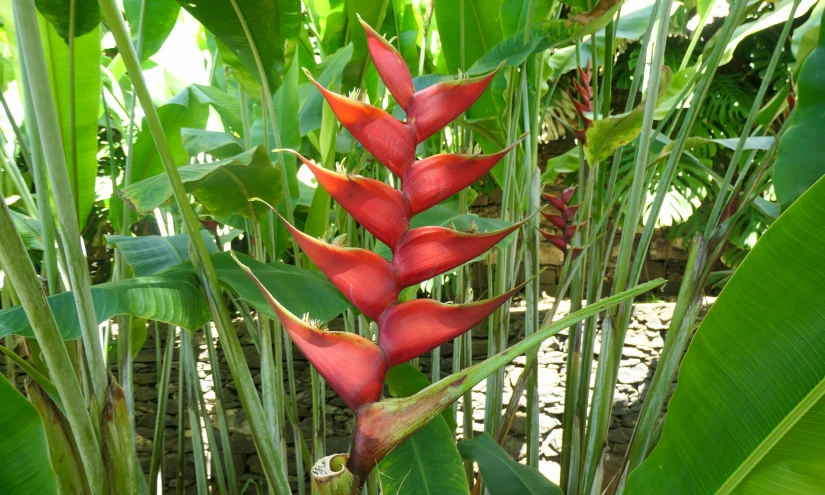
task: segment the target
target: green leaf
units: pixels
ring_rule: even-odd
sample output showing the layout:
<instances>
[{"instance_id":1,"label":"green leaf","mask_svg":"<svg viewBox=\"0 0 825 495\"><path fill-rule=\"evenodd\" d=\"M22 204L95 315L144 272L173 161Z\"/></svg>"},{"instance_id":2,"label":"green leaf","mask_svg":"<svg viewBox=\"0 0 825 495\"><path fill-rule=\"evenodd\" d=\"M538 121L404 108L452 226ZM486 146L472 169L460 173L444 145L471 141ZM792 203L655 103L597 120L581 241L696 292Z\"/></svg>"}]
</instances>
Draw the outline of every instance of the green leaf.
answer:
<instances>
[{"instance_id":1,"label":"green leaf","mask_svg":"<svg viewBox=\"0 0 825 495\"><path fill-rule=\"evenodd\" d=\"M269 153L260 145L232 158L213 162L183 166L178 169L186 190L191 193L215 216L228 216L236 213L249 218L256 218L269 213L269 208L261 202L249 202L253 198L260 198L274 205L281 201L280 173L277 167L270 162ZM161 205L172 196L172 188L167 175L161 174L133 184L121 191L121 195L139 214L144 214Z\"/></svg>"},{"instance_id":2,"label":"green leaf","mask_svg":"<svg viewBox=\"0 0 825 495\"><path fill-rule=\"evenodd\" d=\"M38 220L12 210L10 210L12 219L27 249L43 251L43 246L41 230L41 222Z\"/></svg>"},{"instance_id":3,"label":"green leaf","mask_svg":"<svg viewBox=\"0 0 825 495\"><path fill-rule=\"evenodd\" d=\"M157 109L175 164L179 166L189 162L190 157L183 145L181 131L182 127L195 128L205 128L208 116L208 108L198 97L197 93L190 87L177 94L168 102ZM144 119L141 130L136 140L132 152L133 156L131 184L165 173L162 163L153 138Z\"/></svg>"},{"instance_id":4,"label":"green leaf","mask_svg":"<svg viewBox=\"0 0 825 495\"><path fill-rule=\"evenodd\" d=\"M385 493L402 494L469 494L469 489L461 458L456 447L450 427L444 417L445 411L393 450L378 465L379 479ZM407 363L390 369L386 379L392 397L407 397L416 393L430 385L426 377Z\"/></svg>"},{"instance_id":5,"label":"green leaf","mask_svg":"<svg viewBox=\"0 0 825 495\"><path fill-rule=\"evenodd\" d=\"M301 136L299 126L299 104L297 96L298 92L298 64L292 64L284 79L283 83L273 96L273 101L278 128L280 135L280 147L295 150L301 148ZM281 157L286 167L286 175L289 185L290 197L295 197L299 195L297 175L297 157L291 153L286 153Z\"/></svg>"},{"instance_id":6,"label":"green leaf","mask_svg":"<svg viewBox=\"0 0 825 495\"><path fill-rule=\"evenodd\" d=\"M237 95L231 95L215 87L195 84L190 87L191 92L202 102L207 103L213 107L220 116L225 128L229 132L234 132L243 138L243 125L241 115L241 109L239 99Z\"/></svg>"},{"instance_id":7,"label":"green leaf","mask_svg":"<svg viewBox=\"0 0 825 495\"><path fill-rule=\"evenodd\" d=\"M299 112L299 118L300 134L303 136L321 127L322 119L323 97L319 90L311 83L305 83L299 90L307 92L307 97ZM316 80L322 86L328 88L332 87L334 82L340 75L352 57L353 51L353 44L348 44L325 59L319 68L321 72Z\"/></svg>"},{"instance_id":8,"label":"green leaf","mask_svg":"<svg viewBox=\"0 0 825 495\"><path fill-rule=\"evenodd\" d=\"M799 69L809 55L817 45L819 41L819 34L822 17L822 13L825 8L825 3L819 2L813 9L809 18L804 23L793 30L791 45L791 51L797 62L793 73L798 73Z\"/></svg>"},{"instance_id":9,"label":"green leaf","mask_svg":"<svg viewBox=\"0 0 825 495\"><path fill-rule=\"evenodd\" d=\"M616 149L633 141L640 134L644 115L644 106L640 105L628 113L594 121L592 126L586 132L587 142L584 147L586 161L591 164L602 161L611 156Z\"/></svg>"},{"instance_id":10,"label":"green leaf","mask_svg":"<svg viewBox=\"0 0 825 495\"><path fill-rule=\"evenodd\" d=\"M548 15L553 2L549 0L541 0L534 2L527 0L521 1L511 1L502 3L500 13L502 34L505 39L515 34L521 29L525 27L529 13L529 7L533 6L532 19L533 24L539 23L545 20Z\"/></svg>"},{"instance_id":11,"label":"green leaf","mask_svg":"<svg viewBox=\"0 0 825 495\"><path fill-rule=\"evenodd\" d=\"M193 273L180 272L154 276L136 278L96 285L91 288L96 318L99 324L117 315L125 314L168 323L194 330L209 321L209 312L198 277ZM47 298L64 340L76 339L81 336L73 293L67 292ZM0 338L9 335L34 336L27 317L22 307L18 306L0 311Z\"/></svg>"},{"instance_id":12,"label":"green leaf","mask_svg":"<svg viewBox=\"0 0 825 495\"><path fill-rule=\"evenodd\" d=\"M188 233L166 237L153 235L134 237L130 236L112 235L106 236L106 243L111 247L118 249L137 277L153 275L170 268L175 267L189 260L189 238ZM205 243L207 250L210 254L218 252L214 237L207 230L201 230L201 234Z\"/></svg>"},{"instance_id":13,"label":"green leaf","mask_svg":"<svg viewBox=\"0 0 825 495\"><path fill-rule=\"evenodd\" d=\"M821 139L822 130L825 126L825 59L825 22L820 25L820 38L818 46L811 52L801 69L797 84L797 107L794 113L792 125L786 131L780 141L777 158L774 167L774 185L777 197L782 208L787 208L821 177L825 174L825 148L817 144Z\"/></svg>"},{"instance_id":14,"label":"green leaf","mask_svg":"<svg viewBox=\"0 0 825 495\"><path fill-rule=\"evenodd\" d=\"M239 260L253 271L256 276L277 300L292 313L299 316L309 314L311 318L326 322L341 314L349 307L349 303L331 283L320 275L307 269L281 263L263 264L241 253L235 253ZM229 253L218 253L211 257L217 275L222 285L239 295L241 299L248 302L261 312L273 319L277 317L257 287L232 259Z\"/></svg>"},{"instance_id":15,"label":"green leaf","mask_svg":"<svg viewBox=\"0 0 825 495\"><path fill-rule=\"evenodd\" d=\"M285 60L281 33L280 2L261 0L236 0L239 6L261 60L270 89L274 91L279 85L285 69ZM224 0L177 0L180 4L221 42L227 47L240 63L256 80L260 81L258 68L249 42L236 12L231 2ZM290 25L294 23L290 6L289 16L282 20Z\"/></svg>"},{"instance_id":16,"label":"green leaf","mask_svg":"<svg viewBox=\"0 0 825 495\"><path fill-rule=\"evenodd\" d=\"M825 215L825 181L820 180L770 226L733 275L699 327L682 365L675 393L669 404L661 439L647 460L630 475L627 494L772 493L821 493L825 483L825 390L825 320L822 316L825 305L825 270L822 263L825 241L821 220Z\"/></svg>"},{"instance_id":17,"label":"green leaf","mask_svg":"<svg viewBox=\"0 0 825 495\"><path fill-rule=\"evenodd\" d=\"M138 26L143 32L143 41L140 54L141 61L147 60L159 50L173 29L178 18L180 7L174 0L124 0L123 5L126 19L130 26L132 34L135 38L134 43L137 48ZM141 24L141 9L145 9L145 21Z\"/></svg>"},{"instance_id":18,"label":"green leaf","mask_svg":"<svg viewBox=\"0 0 825 495\"><path fill-rule=\"evenodd\" d=\"M75 77L74 124L71 117L70 108L68 46L50 23L41 22L41 33L55 106L60 123L63 143L69 174L70 184L74 184L75 168L77 162L77 188L75 198L78 205L78 218L81 228L85 223L95 201L95 183L97 172L98 135L98 125L101 105L100 58L101 49L99 28L94 27L83 36L76 37L74 41L75 59L74 73ZM72 140L72 129L74 129L75 147L73 153Z\"/></svg>"},{"instance_id":19,"label":"green leaf","mask_svg":"<svg viewBox=\"0 0 825 495\"><path fill-rule=\"evenodd\" d=\"M36 494L41 495L58 494L58 487L49 455L47 439L41 417L35 408L4 376L0 375L0 403L4 404L0 410L0 429L3 433L0 437L0 486L5 495L25 495Z\"/></svg>"},{"instance_id":20,"label":"green leaf","mask_svg":"<svg viewBox=\"0 0 825 495\"><path fill-rule=\"evenodd\" d=\"M572 173L577 171L579 166L579 154L578 147L574 147L563 154L547 160L547 166L545 171L541 176L541 183L544 184L552 183L560 173Z\"/></svg>"},{"instance_id":21,"label":"green leaf","mask_svg":"<svg viewBox=\"0 0 825 495\"><path fill-rule=\"evenodd\" d=\"M487 432L470 440L464 440L458 444L459 451L465 460L473 460L477 462L483 482L491 495L518 495L525 494L544 495L563 494L562 490L546 478L534 467L521 464L512 458Z\"/></svg>"},{"instance_id":22,"label":"green leaf","mask_svg":"<svg viewBox=\"0 0 825 495\"><path fill-rule=\"evenodd\" d=\"M200 153L207 153L217 158L228 158L243 152L243 145L242 141L229 133L203 130L202 129L182 128L181 133L183 145L187 152L191 155L196 155Z\"/></svg>"},{"instance_id":23,"label":"green leaf","mask_svg":"<svg viewBox=\"0 0 825 495\"><path fill-rule=\"evenodd\" d=\"M86 34L97 28L100 22L100 9L97 1L93 0L35 0L35 5L38 10L50 23L64 41L68 41L69 35L70 15L71 3L75 1L75 38L81 37Z\"/></svg>"},{"instance_id":24,"label":"green leaf","mask_svg":"<svg viewBox=\"0 0 825 495\"><path fill-rule=\"evenodd\" d=\"M734 32L732 37L725 49L720 62L720 66L726 64L732 60L734 52L741 41L747 37L757 33L775 25L785 22L789 17L794 0L783 0L776 3L773 9L765 9L760 17L754 21L741 24ZM798 18L806 14L818 0L801 0L794 14L794 18ZM714 45L709 43L705 49L706 54L709 54Z\"/></svg>"},{"instance_id":25,"label":"green leaf","mask_svg":"<svg viewBox=\"0 0 825 495\"><path fill-rule=\"evenodd\" d=\"M357 14L369 25L377 29L382 23L386 13L385 2L372 0L348 0L344 3L348 32L348 38L353 44L352 56L343 73L343 80L344 86L347 90L356 87L361 87L369 60L365 31L358 19Z\"/></svg>"}]
</instances>

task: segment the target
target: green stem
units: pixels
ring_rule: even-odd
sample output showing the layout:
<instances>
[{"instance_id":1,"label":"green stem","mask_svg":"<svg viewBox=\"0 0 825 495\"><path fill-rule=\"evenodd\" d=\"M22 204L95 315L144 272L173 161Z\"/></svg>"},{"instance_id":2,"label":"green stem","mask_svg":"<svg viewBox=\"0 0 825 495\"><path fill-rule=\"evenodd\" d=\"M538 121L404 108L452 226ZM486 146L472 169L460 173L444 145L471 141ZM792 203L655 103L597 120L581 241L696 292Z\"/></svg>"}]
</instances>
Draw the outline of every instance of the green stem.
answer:
<instances>
[{"instance_id":1,"label":"green stem","mask_svg":"<svg viewBox=\"0 0 825 495\"><path fill-rule=\"evenodd\" d=\"M68 78L70 134L69 138L71 163L71 178L72 192L75 203L75 207L79 210L79 191L78 172L77 149L76 112L75 54L76 20L77 0L69 0L68 50ZM79 219L85 224L85 219Z\"/></svg>"},{"instance_id":2,"label":"green stem","mask_svg":"<svg viewBox=\"0 0 825 495\"><path fill-rule=\"evenodd\" d=\"M0 263L14 288L25 311L49 369L51 378L60 396L65 414L75 438L92 494L105 494L105 480L99 440L86 407L78 380L56 322L47 302L26 249L14 225L4 198L0 193L0 244Z\"/></svg>"},{"instance_id":3,"label":"green stem","mask_svg":"<svg viewBox=\"0 0 825 495\"><path fill-rule=\"evenodd\" d=\"M726 194L735 172L739 170L739 162L743 152L745 143L749 136L765 95L772 82L772 78L795 18L795 13L802 0L794 0L789 16L784 25L765 73L762 76L762 81L741 133L718 194L704 232L704 238L709 239L721 216L723 206L729 202L735 200L734 196L730 197Z\"/></svg>"},{"instance_id":4,"label":"green stem","mask_svg":"<svg viewBox=\"0 0 825 495\"><path fill-rule=\"evenodd\" d=\"M146 121L159 152L190 240L192 261L200 273L213 319L226 356L233 379L237 385L240 400L249 419L253 437L261 459L264 472L271 486L284 493L288 492L289 486L284 476L283 460L279 456L278 449L267 433L267 421L240 343L231 321L213 265L200 232L200 225L191 206L148 89L122 16L114 0L100 0L104 18L114 37L126 67L135 87L135 92L144 110Z\"/></svg>"},{"instance_id":5,"label":"green stem","mask_svg":"<svg viewBox=\"0 0 825 495\"><path fill-rule=\"evenodd\" d=\"M167 406L175 339L174 327L169 324L167 333L166 346L162 363L157 397L158 402L153 437L153 446L150 463L150 475L148 481L150 495L155 495L157 491L160 468L164 455L163 446L166 418L166 410ZM155 344L158 349L161 344L159 337L159 332L155 332ZM216 382L215 389L220 389L220 384Z\"/></svg>"},{"instance_id":6,"label":"green stem","mask_svg":"<svg viewBox=\"0 0 825 495\"><path fill-rule=\"evenodd\" d=\"M43 255L49 294L57 294L59 278L57 252L55 248L55 230L54 219L50 203L48 199L50 197L47 172L43 162L43 153L31 91L22 51L22 44L18 43L18 57L20 64L21 91L24 97L24 109L28 134L30 139L31 161L32 172L37 197L38 217L41 223L41 234L43 241Z\"/></svg>"},{"instance_id":7,"label":"green stem","mask_svg":"<svg viewBox=\"0 0 825 495\"><path fill-rule=\"evenodd\" d=\"M77 214L71 188L58 119L54 107L51 88L47 83L30 85L39 130L42 141L58 218L59 231L63 242L71 286L73 292L82 335L93 396L92 418L98 418L104 394L108 384L98 328L90 289L91 285L87 263L83 249ZM30 0L13 0L19 42L23 45L23 53L29 81L49 81L34 3Z\"/></svg>"},{"instance_id":8,"label":"green stem","mask_svg":"<svg viewBox=\"0 0 825 495\"><path fill-rule=\"evenodd\" d=\"M12 128L14 134L20 148L20 153L26 165L31 168L32 166L32 158L21 131L14 118L2 91L0 91L0 103Z\"/></svg>"},{"instance_id":9,"label":"green stem","mask_svg":"<svg viewBox=\"0 0 825 495\"><path fill-rule=\"evenodd\" d=\"M267 106L270 123L272 127L276 148L283 148L281 138L279 126L277 120L266 70L247 22L237 0L230 0L243 30L257 66L261 82L264 100ZM295 225L293 210L294 209L290 192L285 160L282 152L278 153L277 157L280 169L284 195L283 202L287 219L291 224ZM293 236L292 241L296 264L300 266L300 248Z\"/></svg>"},{"instance_id":10,"label":"green stem","mask_svg":"<svg viewBox=\"0 0 825 495\"><path fill-rule=\"evenodd\" d=\"M645 174L657 100L669 24L667 15L670 11L672 0L663 0L659 6L659 21L651 67L642 126L637 147L637 152L627 210L624 219L613 287L615 292L627 288L630 263L637 226L641 217L643 205L642 196L645 186ZM610 323L612 318L606 318L602 331L602 349L597 370L596 383L585 442L582 487L582 493L588 494L600 485L598 470L609 425L612 405L614 377L623 344L623 336L616 335L617 331ZM644 62L644 55L640 55L640 63Z\"/></svg>"},{"instance_id":11,"label":"green stem","mask_svg":"<svg viewBox=\"0 0 825 495\"><path fill-rule=\"evenodd\" d=\"M676 373L701 305L701 276L706 259L706 245L701 236L697 236L692 243L678 298L666 336L664 346L632 437L616 493L620 495L624 492L625 484L629 473L639 466L649 450L658 419Z\"/></svg>"}]
</instances>

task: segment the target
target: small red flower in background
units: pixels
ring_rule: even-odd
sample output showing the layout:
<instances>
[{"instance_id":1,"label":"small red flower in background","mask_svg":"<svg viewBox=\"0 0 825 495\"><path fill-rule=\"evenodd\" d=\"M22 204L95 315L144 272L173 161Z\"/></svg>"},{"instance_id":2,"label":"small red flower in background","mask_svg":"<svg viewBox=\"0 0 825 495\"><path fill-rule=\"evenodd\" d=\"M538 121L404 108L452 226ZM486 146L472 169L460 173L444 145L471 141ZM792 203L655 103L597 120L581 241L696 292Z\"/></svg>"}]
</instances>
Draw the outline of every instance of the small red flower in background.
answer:
<instances>
[{"instance_id":1,"label":"small red flower in background","mask_svg":"<svg viewBox=\"0 0 825 495\"><path fill-rule=\"evenodd\" d=\"M563 252L566 257L569 253L574 261L581 253L581 248L570 249L570 245L575 234L579 230L584 226L584 223L574 224L573 220L578 210L580 205L569 205L575 191L575 187L571 187L564 190L559 198L543 193L543 197L553 206L559 211L560 215L552 214L542 211L542 215L552 224L561 231L561 235L554 234L541 230L539 231L544 238Z\"/></svg>"}]
</instances>

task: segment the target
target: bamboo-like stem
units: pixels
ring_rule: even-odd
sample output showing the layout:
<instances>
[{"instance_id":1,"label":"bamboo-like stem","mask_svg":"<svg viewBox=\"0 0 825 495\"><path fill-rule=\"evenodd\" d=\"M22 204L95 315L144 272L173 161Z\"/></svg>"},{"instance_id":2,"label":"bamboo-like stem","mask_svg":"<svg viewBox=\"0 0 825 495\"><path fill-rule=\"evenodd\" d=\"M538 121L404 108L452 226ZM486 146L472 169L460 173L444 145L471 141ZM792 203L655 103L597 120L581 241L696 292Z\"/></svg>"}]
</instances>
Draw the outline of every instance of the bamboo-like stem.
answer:
<instances>
[{"instance_id":1,"label":"bamboo-like stem","mask_svg":"<svg viewBox=\"0 0 825 495\"><path fill-rule=\"evenodd\" d=\"M43 256L49 294L57 294L59 278L57 253L55 249L55 230L54 219L50 203L47 199L50 197L47 173L43 161L43 154L29 81L22 52L22 45L18 42L18 58L20 65L20 81L24 104L24 110L30 145L32 174L36 190L38 211L38 217L41 223L41 234L43 242Z\"/></svg>"},{"instance_id":2,"label":"bamboo-like stem","mask_svg":"<svg viewBox=\"0 0 825 495\"><path fill-rule=\"evenodd\" d=\"M243 30L257 66L263 94L263 99L266 104L275 140L275 147L281 149L282 145L280 131L275 112L271 89L268 82L267 73L246 19L239 5L237 0L230 0ZM293 206L286 169L285 160L282 153L278 153L277 158L280 166L282 186L284 194L283 201L287 220L294 225ZM291 238L295 256L296 264L300 265L300 248L296 240ZM265 140L268 133L264 132Z\"/></svg>"},{"instance_id":3,"label":"bamboo-like stem","mask_svg":"<svg viewBox=\"0 0 825 495\"><path fill-rule=\"evenodd\" d=\"M157 399L158 403L156 415L151 458L150 462L149 491L150 495L156 495L158 485L157 480L159 473L161 464L164 454L163 447L163 443L166 419L166 410L168 402L169 385L170 381L175 339L174 327L169 324L167 333L166 344L161 369ZM161 344L158 331L155 335L155 344L158 349ZM216 388L220 387L219 383Z\"/></svg>"},{"instance_id":4,"label":"bamboo-like stem","mask_svg":"<svg viewBox=\"0 0 825 495\"><path fill-rule=\"evenodd\" d=\"M4 145L5 141L4 136L0 132L0 154L6 163L5 169L11 179L14 186L21 198L25 207L27 214L36 219L38 215L38 209L21 173L14 160L13 157L7 156Z\"/></svg>"},{"instance_id":5,"label":"bamboo-like stem","mask_svg":"<svg viewBox=\"0 0 825 495\"><path fill-rule=\"evenodd\" d=\"M766 70L762 77L762 81L741 133L715 202L704 231L704 238L709 239L719 220L724 205L735 198L726 194L735 172L739 169L738 165L743 152L745 143L750 134L760 107L768 89L771 85L772 78L795 18L795 13L802 0L794 0L788 18L784 24Z\"/></svg>"},{"instance_id":6,"label":"bamboo-like stem","mask_svg":"<svg viewBox=\"0 0 825 495\"><path fill-rule=\"evenodd\" d=\"M624 218L613 288L615 293L627 287L630 263L636 231L642 212L642 196L645 186L644 181L659 87L669 24L667 15L670 11L672 0L663 0L659 6L659 22L652 59L642 126L637 146L637 152L628 203L628 208ZM623 344L623 335L617 335L617 330L611 324L611 318L608 316L602 329L601 353L596 378L596 386L586 434L583 466L582 493L588 494L601 485L598 472L610 418L615 381L614 377Z\"/></svg>"},{"instance_id":7,"label":"bamboo-like stem","mask_svg":"<svg viewBox=\"0 0 825 495\"><path fill-rule=\"evenodd\" d=\"M4 112L10 124L20 149L20 153L25 163L28 167L32 167L32 158L28 147L24 139L20 128L17 124L2 91L0 91L0 105L2 105Z\"/></svg>"},{"instance_id":8,"label":"bamboo-like stem","mask_svg":"<svg viewBox=\"0 0 825 495\"><path fill-rule=\"evenodd\" d=\"M105 494L105 480L99 439L83 399L80 386L65 345L25 247L14 225L4 198L0 193L0 244L0 263L15 289L28 318L49 369L51 378L59 394L64 407L64 411L76 441L90 487L91 494Z\"/></svg>"},{"instance_id":9,"label":"bamboo-like stem","mask_svg":"<svg viewBox=\"0 0 825 495\"><path fill-rule=\"evenodd\" d=\"M106 371L90 288L91 284L86 258L83 249L75 204L72 194L58 120L54 107L51 88L47 83L30 85L38 126L44 149L45 161L48 167L53 196L57 211L59 231L63 242L71 285L73 291L82 334L93 398L92 418L97 422L107 386ZM14 0L13 4L19 41L23 46L22 50L29 81L48 81L48 77L34 4L33 0Z\"/></svg>"},{"instance_id":10,"label":"bamboo-like stem","mask_svg":"<svg viewBox=\"0 0 825 495\"><path fill-rule=\"evenodd\" d=\"M183 365L184 358L183 341L182 335L185 331L176 326L176 332L178 336L178 364L177 387L178 391L177 398L178 402L177 415L177 443L176 441L177 453L176 490L178 495L183 495L184 491L184 473L185 463L184 440L185 423L184 412L187 394L186 391L186 384L187 380Z\"/></svg>"},{"instance_id":11,"label":"bamboo-like stem","mask_svg":"<svg viewBox=\"0 0 825 495\"><path fill-rule=\"evenodd\" d=\"M226 479L230 494L235 495L238 493L238 484L233 462L229 432L224 406L222 387L223 382L220 369L219 361L210 324L204 325L204 336L206 343L209 359L213 383L213 390L215 394L215 415L217 419L219 428L221 452L224 464L226 475Z\"/></svg>"},{"instance_id":12,"label":"bamboo-like stem","mask_svg":"<svg viewBox=\"0 0 825 495\"><path fill-rule=\"evenodd\" d=\"M661 411L677 370L701 305L701 276L706 259L706 245L701 236L697 236L692 243L678 298L667 333L662 353L658 362L632 438L628 450L617 489L617 495L623 493L628 475L634 469L639 466L647 453Z\"/></svg>"},{"instance_id":13,"label":"bamboo-like stem","mask_svg":"<svg viewBox=\"0 0 825 495\"><path fill-rule=\"evenodd\" d=\"M79 216L79 193L77 149L76 112L75 54L77 0L69 0L68 47L68 82L69 104L69 151L71 159L70 165L71 169L71 179L72 193ZM85 223L85 219L78 219Z\"/></svg>"},{"instance_id":14,"label":"bamboo-like stem","mask_svg":"<svg viewBox=\"0 0 825 495\"><path fill-rule=\"evenodd\" d=\"M205 449L201 434L201 414L197 390L199 386L197 372L194 364L192 336L188 331L182 331L180 335L181 339L181 351L179 364L185 376L186 386L186 393L188 401L188 416L193 452L196 482L196 486L198 495L208 495L208 483L206 469Z\"/></svg>"},{"instance_id":15,"label":"bamboo-like stem","mask_svg":"<svg viewBox=\"0 0 825 495\"><path fill-rule=\"evenodd\" d=\"M220 286L207 250L200 233L200 225L190 204L167 141L156 110L153 104L122 16L113 0L99 0L104 17L114 37L145 113L146 121L160 154L187 232L190 238L190 255L194 264L200 272L214 322L225 352L232 376L238 387L239 398L248 417L256 446L268 481L278 491L287 492L289 488L277 448L267 434L267 421L238 338L232 326L228 310L224 302Z\"/></svg>"}]
</instances>

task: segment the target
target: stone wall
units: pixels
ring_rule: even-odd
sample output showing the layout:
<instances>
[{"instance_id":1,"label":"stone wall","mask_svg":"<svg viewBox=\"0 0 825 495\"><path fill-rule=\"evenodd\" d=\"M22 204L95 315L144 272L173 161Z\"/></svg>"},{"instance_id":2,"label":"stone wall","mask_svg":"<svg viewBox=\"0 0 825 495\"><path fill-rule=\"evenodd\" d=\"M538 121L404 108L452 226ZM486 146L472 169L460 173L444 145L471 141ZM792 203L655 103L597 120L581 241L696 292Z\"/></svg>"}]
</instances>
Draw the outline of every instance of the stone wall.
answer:
<instances>
[{"instance_id":1,"label":"stone wall","mask_svg":"<svg viewBox=\"0 0 825 495\"><path fill-rule=\"evenodd\" d=\"M626 449L662 347L664 335L672 312L672 304L636 304L627 337L614 400L613 417L608 436L606 472L610 473L617 468ZM540 470L552 480L558 481L567 338L563 332L542 345L539 352L540 448ZM156 341L151 334L135 361L135 402L138 451L144 470L148 472L157 403ZM223 394L235 471L242 485L250 479L262 484L262 470L234 385L229 379L229 370L218 345ZM179 462L176 443L178 424L177 360L174 361L165 429L164 486L167 493L176 493L175 473ZM327 390L326 417L327 452L346 452L353 426L352 414L334 392ZM298 385L298 411L304 436L311 437L311 419L310 370L299 351L294 350L295 369ZM197 336L198 370L209 412L214 415L215 390L203 337ZM505 447L516 459L525 460L526 400L522 396L521 405ZM238 330L247 360L256 383L260 384L260 362L253 342L239 325ZM184 442L186 493L195 493L191 434L184 425L186 438ZM485 381L473 390L473 430L482 432L483 420ZM514 385L523 369L524 360L521 356L505 368L505 401L509 400ZM511 343L522 337L524 308L523 302L515 304L511 311ZM486 328L480 327L473 331L474 361L484 359L487 350ZM452 360L452 344L442 347L442 369L445 374L450 372ZM432 358L425 356L420 359L421 371L429 373ZM290 440L288 445L290 473L294 473L294 451ZM570 304L562 302L557 318L567 313ZM548 310L553 300L545 299L540 306L541 311ZM295 487L298 480L290 474L290 483ZM459 404L459 426L464 407ZM247 493L256 493L256 488L248 488ZM599 354L598 340L594 351Z\"/></svg>"}]
</instances>

